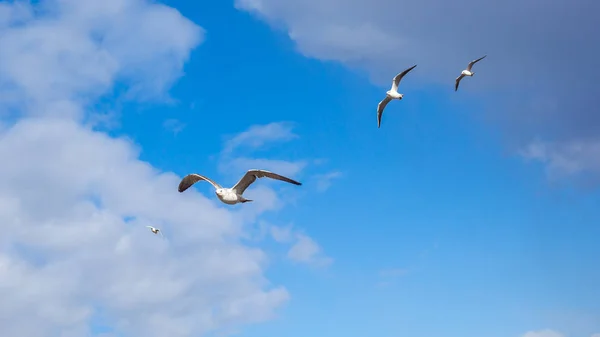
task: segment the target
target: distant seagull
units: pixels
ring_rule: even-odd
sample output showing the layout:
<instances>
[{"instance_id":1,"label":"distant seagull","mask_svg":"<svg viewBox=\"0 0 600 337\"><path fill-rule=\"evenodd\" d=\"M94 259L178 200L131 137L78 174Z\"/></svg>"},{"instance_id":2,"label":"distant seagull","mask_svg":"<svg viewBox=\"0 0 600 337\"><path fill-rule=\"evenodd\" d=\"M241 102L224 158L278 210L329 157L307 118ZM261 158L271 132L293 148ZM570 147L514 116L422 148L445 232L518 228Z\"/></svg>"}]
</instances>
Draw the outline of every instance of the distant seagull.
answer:
<instances>
[{"instance_id":1,"label":"distant seagull","mask_svg":"<svg viewBox=\"0 0 600 337\"><path fill-rule=\"evenodd\" d=\"M160 234L164 239L164 237L160 229L150 226L145 226L148 228L155 234Z\"/></svg>"},{"instance_id":2,"label":"distant seagull","mask_svg":"<svg viewBox=\"0 0 600 337\"><path fill-rule=\"evenodd\" d=\"M488 55L486 55L482 57L472 61L469 63L467 69L462 71L460 76L456 78L455 87L455 91L457 91L461 80L463 78L466 76L472 77L475 73L476 72L471 72L472 66L476 63L485 58Z\"/></svg>"},{"instance_id":3,"label":"distant seagull","mask_svg":"<svg viewBox=\"0 0 600 337\"><path fill-rule=\"evenodd\" d=\"M269 171L253 169L247 172L237 183L236 185L231 188L224 188L214 181L204 176L196 174L190 174L183 178L179 185L178 189L179 193L183 192L200 180L204 180L210 183L216 190L215 192L217 196L223 203L231 205L253 201L245 198L242 195L244 192L256 179L265 177L290 183L297 185L302 185L301 183Z\"/></svg>"},{"instance_id":4,"label":"distant seagull","mask_svg":"<svg viewBox=\"0 0 600 337\"><path fill-rule=\"evenodd\" d=\"M381 120L384 109L391 100L396 99L401 100L404 94L398 93L398 87L401 80L406 74L418 65L414 65L395 76L392 83L391 89L386 92L386 96L378 105L377 118L378 116L378 128L380 128Z\"/></svg>"}]
</instances>

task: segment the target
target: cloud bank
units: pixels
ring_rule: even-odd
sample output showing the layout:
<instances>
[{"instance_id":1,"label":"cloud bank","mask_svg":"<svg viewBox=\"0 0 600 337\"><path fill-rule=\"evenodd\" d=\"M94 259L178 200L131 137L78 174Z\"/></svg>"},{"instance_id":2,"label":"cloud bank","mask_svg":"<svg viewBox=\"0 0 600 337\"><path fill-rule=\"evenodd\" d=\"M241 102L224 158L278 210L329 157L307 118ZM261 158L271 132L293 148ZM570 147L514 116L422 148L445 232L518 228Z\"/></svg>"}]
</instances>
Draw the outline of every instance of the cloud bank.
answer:
<instances>
[{"instance_id":1,"label":"cloud bank","mask_svg":"<svg viewBox=\"0 0 600 337\"><path fill-rule=\"evenodd\" d=\"M274 317L276 309L288 301L290 296L284 287L271 284L263 275L270 262L265 252L245 242L256 216L276 209L277 194L267 186L260 190L273 198L255 209L250 218L192 190L180 195L176 190L180 177L170 172L162 172L138 158L140 149L125 137L115 138L97 130L89 122L106 112L95 104L100 100L169 101L169 87L180 77L192 50L203 41L204 30L173 8L147 0L48 0L32 3L22 1L0 2L0 116L4 119L0 129L0 231L0 335L29 337L64 336L121 336L172 337L198 335L211 331L230 332L240 325L260 322ZM161 228L167 238L163 240L148 231L146 224Z\"/></svg>"}]
</instances>

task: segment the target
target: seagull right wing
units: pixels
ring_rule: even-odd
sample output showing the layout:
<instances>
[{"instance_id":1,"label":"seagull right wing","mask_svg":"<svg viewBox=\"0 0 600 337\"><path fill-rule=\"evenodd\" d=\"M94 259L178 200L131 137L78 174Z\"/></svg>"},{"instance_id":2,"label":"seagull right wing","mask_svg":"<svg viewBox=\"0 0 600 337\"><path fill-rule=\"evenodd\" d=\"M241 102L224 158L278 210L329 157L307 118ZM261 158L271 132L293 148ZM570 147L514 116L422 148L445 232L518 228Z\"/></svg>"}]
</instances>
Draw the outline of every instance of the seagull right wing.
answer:
<instances>
[{"instance_id":1,"label":"seagull right wing","mask_svg":"<svg viewBox=\"0 0 600 337\"><path fill-rule=\"evenodd\" d=\"M466 77L464 76L466 75L462 74L460 76L456 78L455 86L455 90L456 92L459 86L459 84L462 78Z\"/></svg>"},{"instance_id":2,"label":"seagull right wing","mask_svg":"<svg viewBox=\"0 0 600 337\"><path fill-rule=\"evenodd\" d=\"M471 71L473 65L486 57L488 55L484 55L484 56L472 61L468 64L467 70L470 71Z\"/></svg>"},{"instance_id":3,"label":"seagull right wing","mask_svg":"<svg viewBox=\"0 0 600 337\"><path fill-rule=\"evenodd\" d=\"M392 100L390 97L386 96L378 105L377 115L378 123L378 128L380 128L381 120L383 112L388 103Z\"/></svg>"},{"instance_id":4,"label":"seagull right wing","mask_svg":"<svg viewBox=\"0 0 600 337\"><path fill-rule=\"evenodd\" d=\"M189 174L182 179L179 185L178 190L180 193L185 191L186 190L194 184L199 181L202 180L209 182L216 189L222 188L219 184L212 180L204 176L197 174Z\"/></svg>"},{"instance_id":5,"label":"seagull right wing","mask_svg":"<svg viewBox=\"0 0 600 337\"><path fill-rule=\"evenodd\" d=\"M397 91L398 89L399 84L402 78L409 72L417 66L418 65L415 65L405 70L394 77L392 85L392 91Z\"/></svg>"},{"instance_id":6,"label":"seagull right wing","mask_svg":"<svg viewBox=\"0 0 600 337\"><path fill-rule=\"evenodd\" d=\"M245 175L231 188L236 194L242 195L245 190L253 183L255 182L257 178L261 178L265 177L290 183L296 185L302 185L301 183L286 177L280 175L275 173L264 170L251 169L247 171Z\"/></svg>"}]
</instances>

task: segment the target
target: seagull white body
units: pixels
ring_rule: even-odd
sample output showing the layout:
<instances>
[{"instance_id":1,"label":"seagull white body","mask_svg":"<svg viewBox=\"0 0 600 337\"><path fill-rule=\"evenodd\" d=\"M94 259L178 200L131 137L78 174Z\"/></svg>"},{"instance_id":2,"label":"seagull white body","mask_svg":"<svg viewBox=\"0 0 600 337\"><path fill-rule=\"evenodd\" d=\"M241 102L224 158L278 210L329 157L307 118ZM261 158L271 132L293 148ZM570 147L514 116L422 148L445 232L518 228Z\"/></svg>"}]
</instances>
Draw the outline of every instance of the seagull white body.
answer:
<instances>
[{"instance_id":1,"label":"seagull white body","mask_svg":"<svg viewBox=\"0 0 600 337\"><path fill-rule=\"evenodd\" d=\"M410 71L416 67L416 65L411 67L396 75L393 79L391 89L386 92L386 96L378 105L377 115L378 119L378 128L380 127L382 115L384 110L388 103L395 99L401 101L404 95L398 92L398 87L402 78Z\"/></svg>"},{"instance_id":2,"label":"seagull white body","mask_svg":"<svg viewBox=\"0 0 600 337\"><path fill-rule=\"evenodd\" d=\"M258 178L268 177L272 179L279 180L297 185L301 185L301 183L275 173L263 170L252 169L246 172L246 173L232 188L225 188L214 181L204 176L197 174L190 174L183 178L179 185L178 190L180 193L186 190L198 181L203 180L208 182L215 187L215 193L220 201L226 204L231 205L253 201L243 197L244 191Z\"/></svg>"},{"instance_id":3,"label":"seagull white body","mask_svg":"<svg viewBox=\"0 0 600 337\"><path fill-rule=\"evenodd\" d=\"M457 91L459 86L460 81L466 76L471 77L476 73L471 71L474 64L485 58L488 55L486 55L482 57L472 61L469 63L467 69L466 69L462 71L460 76L456 78L455 83L455 91Z\"/></svg>"},{"instance_id":4,"label":"seagull white body","mask_svg":"<svg viewBox=\"0 0 600 337\"><path fill-rule=\"evenodd\" d=\"M163 237L164 237L160 229L150 226L145 226L148 228L155 234L160 234L162 238Z\"/></svg>"}]
</instances>

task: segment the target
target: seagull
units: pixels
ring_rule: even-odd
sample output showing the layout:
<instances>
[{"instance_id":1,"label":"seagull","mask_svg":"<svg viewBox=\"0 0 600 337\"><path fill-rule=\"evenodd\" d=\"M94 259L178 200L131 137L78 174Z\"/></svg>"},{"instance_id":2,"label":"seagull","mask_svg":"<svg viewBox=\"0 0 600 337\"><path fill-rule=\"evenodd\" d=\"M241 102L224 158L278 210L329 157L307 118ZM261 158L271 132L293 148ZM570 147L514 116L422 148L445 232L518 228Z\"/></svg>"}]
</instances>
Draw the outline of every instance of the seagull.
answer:
<instances>
[{"instance_id":1,"label":"seagull","mask_svg":"<svg viewBox=\"0 0 600 337\"><path fill-rule=\"evenodd\" d=\"M198 181L203 180L209 182L216 190L215 192L217 196L223 203L231 205L253 201L245 198L242 195L247 188L259 178L267 177L273 179L291 183L295 185L302 185L301 183L280 175L264 170L252 169L247 171L245 175L231 188L224 188L214 181L204 176L197 174L190 174L184 177L180 183L178 189L180 193L186 190Z\"/></svg>"},{"instance_id":2,"label":"seagull","mask_svg":"<svg viewBox=\"0 0 600 337\"><path fill-rule=\"evenodd\" d=\"M391 89L386 92L386 96L378 105L377 115L378 119L378 128L380 128L382 114L384 110L387 105L391 100L396 99L401 100L404 94L398 93L398 87L401 80L406 74L418 65L414 65L395 76L392 83Z\"/></svg>"},{"instance_id":3,"label":"seagull","mask_svg":"<svg viewBox=\"0 0 600 337\"><path fill-rule=\"evenodd\" d=\"M485 58L488 55L486 55L482 57L472 61L469 63L467 69L462 71L460 76L456 78L455 87L455 91L457 91L461 80L463 78L466 76L472 77L475 73L476 72L471 72L472 66L476 63Z\"/></svg>"},{"instance_id":4,"label":"seagull","mask_svg":"<svg viewBox=\"0 0 600 337\"><path fill-rule=\"evenodd\" d=\"M145 226L148 228L155 234L160 234L164 239L164 237L160 229L150 226Z\"/></svg>"}]
</instances>

